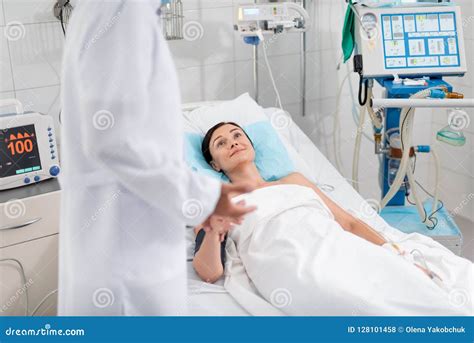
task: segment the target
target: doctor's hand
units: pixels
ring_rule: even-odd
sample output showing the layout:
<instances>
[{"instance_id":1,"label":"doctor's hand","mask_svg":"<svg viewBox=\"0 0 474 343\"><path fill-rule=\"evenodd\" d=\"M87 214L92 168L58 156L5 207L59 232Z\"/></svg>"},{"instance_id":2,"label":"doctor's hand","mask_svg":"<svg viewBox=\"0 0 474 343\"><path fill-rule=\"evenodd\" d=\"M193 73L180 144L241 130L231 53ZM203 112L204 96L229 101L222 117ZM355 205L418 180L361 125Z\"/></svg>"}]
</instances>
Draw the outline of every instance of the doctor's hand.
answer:
<instances>
[{"instance_id":1,"label":"doctor's hand","mask_svg":"<svg viewBox=\"0 0 474 343\"><path fill-rule=\"evenodd\" d=\"M238 202L234 204L231 200L233 195L242 193L246 193L251 191L256 188L248 184L232 185L234 184L222 184L220 197L214 210L213 214L207 218L203 225L206 231L212 230L211 226L210 219L213 215L224 217L232 224L240 224L242 221L244 216L249 213L254 211L257 208L254 206L246 206L243 200Z\"/></svg>"},{"instance_id":2,"label":"doctor's hand","mask_svg":"<svg viewBox=\"0 0 474 343\"><path fill-rule=\"evenodd\" d=\"M210 218L210 222L211 232L219 236L219 241L222 242L225 238L226 234L231 230L233 229L233 227L232 223L228 218L216 215L211 215Z\"/></svg>"}]
</instances>

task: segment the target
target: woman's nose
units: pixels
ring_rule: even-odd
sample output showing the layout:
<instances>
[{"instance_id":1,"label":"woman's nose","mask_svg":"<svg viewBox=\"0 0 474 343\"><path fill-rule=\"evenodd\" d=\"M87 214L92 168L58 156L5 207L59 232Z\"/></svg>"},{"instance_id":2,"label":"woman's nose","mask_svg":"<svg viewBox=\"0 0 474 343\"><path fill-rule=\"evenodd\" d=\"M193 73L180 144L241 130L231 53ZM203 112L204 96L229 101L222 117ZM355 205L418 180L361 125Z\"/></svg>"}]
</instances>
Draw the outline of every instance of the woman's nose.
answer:
<instances>
[{"instance_id":1,"label":"woman's nose","mask_svg":"<svg viewBox=\"0 0 474 343\"><path fill-rule=\"evenodd\" d=\"M233 142L231 146L232 149L233 147L238 145L238 142Z\"/></svg>"}]
</instances>

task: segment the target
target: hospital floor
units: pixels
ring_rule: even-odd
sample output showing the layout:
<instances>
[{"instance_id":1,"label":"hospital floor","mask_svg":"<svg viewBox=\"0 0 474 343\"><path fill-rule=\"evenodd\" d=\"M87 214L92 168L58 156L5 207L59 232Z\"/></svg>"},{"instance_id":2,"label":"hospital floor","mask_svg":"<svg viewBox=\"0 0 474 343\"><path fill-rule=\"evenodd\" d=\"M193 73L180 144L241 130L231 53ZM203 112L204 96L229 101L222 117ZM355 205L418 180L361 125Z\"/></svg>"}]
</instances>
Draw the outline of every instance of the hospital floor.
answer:
<instances>
[{"instance_id":1,"label":"hospital floor","mask_svg":"<svg viewBox=\"0 0 474 343\"><path fill-rule=\"evenodd\" d=\"M455 220L461 231L463 235L463 243L462 256L468 259L474 263L474 222L462 217L456 217Z\"/></svg>"}]
</instances>

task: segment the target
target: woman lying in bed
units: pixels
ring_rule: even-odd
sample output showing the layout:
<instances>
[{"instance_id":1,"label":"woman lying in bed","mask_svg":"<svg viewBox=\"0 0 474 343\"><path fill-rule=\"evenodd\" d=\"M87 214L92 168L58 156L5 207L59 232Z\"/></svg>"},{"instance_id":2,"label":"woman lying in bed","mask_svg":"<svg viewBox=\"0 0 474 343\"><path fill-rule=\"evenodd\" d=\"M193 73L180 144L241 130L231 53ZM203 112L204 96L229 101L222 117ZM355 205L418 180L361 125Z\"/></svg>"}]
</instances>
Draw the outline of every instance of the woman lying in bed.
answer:
<instances>
[{"instance_id":1,"label":"woman lying in bed","mask_svg":"<svg viewBox=\"0 0 474 343\"><path fill-rule=\"evenodd\" d=\"M368 225L350 214L339 206L327 196L315 185L299 173L292 173L276 181L268 182L261 177L254 162L255 152L251 140L240 126L232 122L222 123L216 125L209 130L204 138L202 145L202 151L206 160L216 171L225 173L231 182L240 182L253 183L256 189L281 184L293 184L308 187L316 192L333 214L335 220L343 229L376 245L382 245L387 242L383 237ZM226 235L232 227L225 219L213 216L210 221L212 229L206 231L200 226L195 227L196 239L195 255L193 265L197 273L204 281L215 282L223 275L224 267ZM415 265L428 274L428 271L419 265Z\"/></svg>"}]
</instances>

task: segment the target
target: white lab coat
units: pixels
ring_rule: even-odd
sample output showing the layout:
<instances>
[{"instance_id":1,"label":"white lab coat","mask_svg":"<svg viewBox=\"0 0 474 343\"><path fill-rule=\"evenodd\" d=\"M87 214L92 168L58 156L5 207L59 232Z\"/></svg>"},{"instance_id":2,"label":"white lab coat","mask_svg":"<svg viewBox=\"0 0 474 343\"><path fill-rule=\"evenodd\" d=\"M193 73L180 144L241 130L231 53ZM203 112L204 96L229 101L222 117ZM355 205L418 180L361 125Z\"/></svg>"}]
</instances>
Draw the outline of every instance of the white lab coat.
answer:
<instances>
[{"instance_id":1,"label":"white lab coat","mask_svg":"<svg viewBox=\"0 0 474 343\"><path fill-rule=\"evenodd\" d=\"M157 12L160 0L139 0L95 1L81 0L76 7L68 29L63 63L61 148L62 172L60 179L62 190L62 208L60 234L59 315L186 315L186 289L185 224L196 225L204 220L214 209L220 193L220 182L193 173L183 162L182 124L178 84L175 70L167 44L162 35Z\"/></svg>"}]
</instances>

